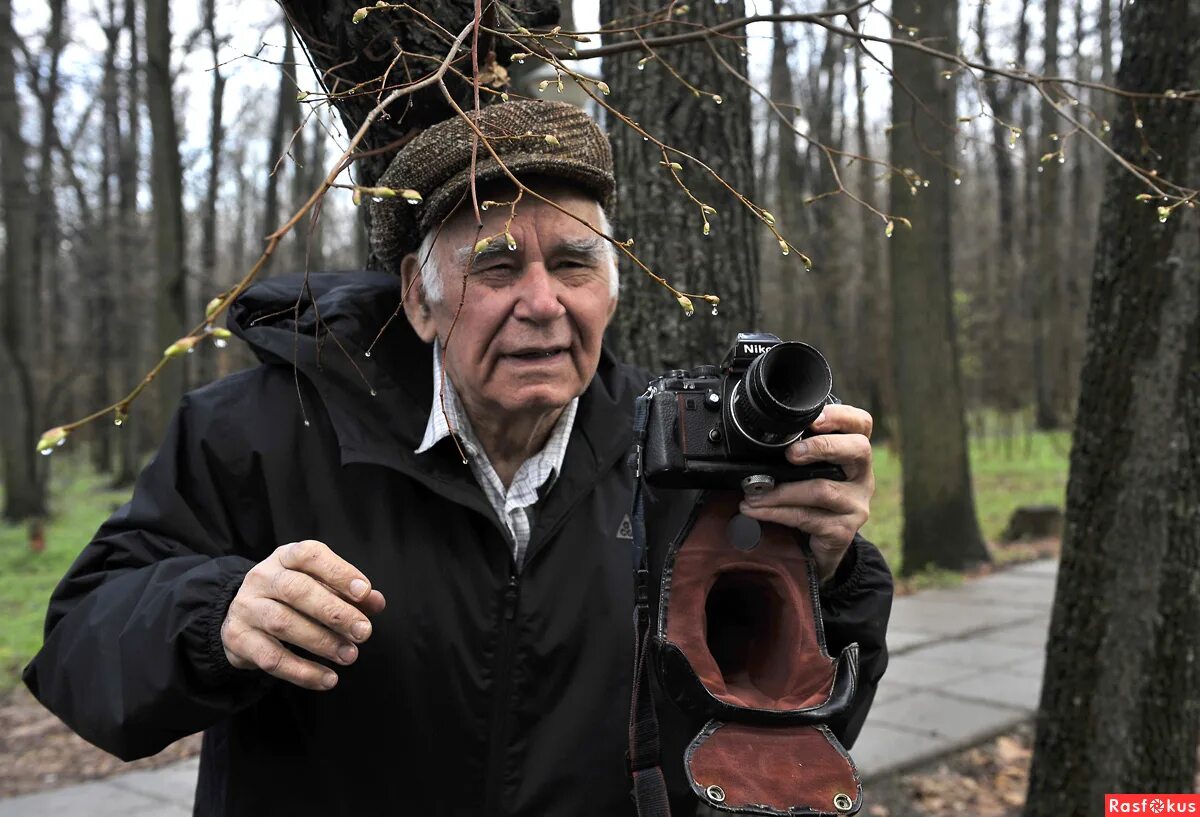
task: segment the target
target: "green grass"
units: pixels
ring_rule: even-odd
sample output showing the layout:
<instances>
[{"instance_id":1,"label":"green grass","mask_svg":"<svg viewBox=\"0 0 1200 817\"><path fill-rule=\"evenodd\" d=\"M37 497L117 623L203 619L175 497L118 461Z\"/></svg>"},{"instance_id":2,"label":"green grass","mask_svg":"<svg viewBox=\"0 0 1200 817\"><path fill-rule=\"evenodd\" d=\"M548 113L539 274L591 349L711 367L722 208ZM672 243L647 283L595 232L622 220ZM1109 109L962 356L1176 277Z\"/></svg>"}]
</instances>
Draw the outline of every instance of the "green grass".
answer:
<instances>
[{"instance_id":1,"label":"green grass","mask_svg":"<svg viewBox=\"0 0 1200 817\"><path fill-rule=\"evenodd\" d=\"M51 482L52 515L45 528L45 550L39 554L30 551L27 525L0 525L0 620L5 623L0 629L0 695L19 684L20 671L41 646L43 625L49 596L78 554L115 507L128 498L129 490L114 491L107 488L106 479L72 458L59 455L55 459Z\"/></svg>"},{"instance_id":2,"label":"green grass","mask_svg":"<svg viewBox=\"0 0 1200 817\"><path fill-rule=\"evenodd\" d=\"M1067 432L1036 432L1013 439L1010 446L999 436L972 440L970 458L976 509L984 537L990 542L995 542L1005 527L1013 510L1019 506L1049 504L1064 507L1070 442ZM891 449L878 445L874 452L876 487L871 516L862 534L881 548L895 574L901 570L901 539L902 519L900 498L901 480L899 459ZM916 586L939 586L957 581L955 574L934 572L917 578Z\"/></svg>"},{"instance_id":3,"label":"green grass","mask_svg":"<svg viewBox=\"0 0 1200 817\"><path fill-rule=\"evenodd\" d=\"M20 670L40 647L47 600L55 585L112 510L127 499L129 490L114 491L82 461L60 455L55 457L52 485L53 515L46 528L46 550L38 555L29 551L26 525L0 525L0 620L6 624L0 630L0 695L18 684ZM997 539L1014 507L1027 504L1062 504L1070 442L1067 434L1038 434L1019 437L1008 451L994 438L972 442L971 461L977 508L985 537L990 541ZM881 548L895 573L901 568L900 534L901 530L899 461L892 451L880 445L875 449L876 489L871 519L862 532ZM953 585L962 579L955 572L932 571L913 578L912 588Z\"/></svg>"}]
</instances>

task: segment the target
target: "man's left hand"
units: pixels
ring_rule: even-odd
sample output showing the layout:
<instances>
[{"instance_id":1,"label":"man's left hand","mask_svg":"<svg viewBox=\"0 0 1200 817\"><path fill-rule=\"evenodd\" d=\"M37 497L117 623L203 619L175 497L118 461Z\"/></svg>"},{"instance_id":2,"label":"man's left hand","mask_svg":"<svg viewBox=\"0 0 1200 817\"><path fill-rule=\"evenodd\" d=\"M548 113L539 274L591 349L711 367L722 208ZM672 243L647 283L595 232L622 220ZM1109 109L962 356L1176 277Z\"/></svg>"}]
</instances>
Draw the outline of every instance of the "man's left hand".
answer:
<instances>
[{"instance_id":1,"label":"man's left hand","mask_svg":"<svg viewBox=\"0 0 1200 817\"><path fill-rule=\"evenodd\" d=\"M875 487L870 439L873 421L869 412L848 405L830 404L810 427L813 435L790 445L785 453L789 462L799 465L827 462L841 466L846 476L846 481L815 479L781 484L762 495L743 500L740 510L744 515L762 522L771 522L798 529L810 534L810 545L823 582L832 578L856 533L868 519L870 502Z\"/></svg>"}]
</instances>

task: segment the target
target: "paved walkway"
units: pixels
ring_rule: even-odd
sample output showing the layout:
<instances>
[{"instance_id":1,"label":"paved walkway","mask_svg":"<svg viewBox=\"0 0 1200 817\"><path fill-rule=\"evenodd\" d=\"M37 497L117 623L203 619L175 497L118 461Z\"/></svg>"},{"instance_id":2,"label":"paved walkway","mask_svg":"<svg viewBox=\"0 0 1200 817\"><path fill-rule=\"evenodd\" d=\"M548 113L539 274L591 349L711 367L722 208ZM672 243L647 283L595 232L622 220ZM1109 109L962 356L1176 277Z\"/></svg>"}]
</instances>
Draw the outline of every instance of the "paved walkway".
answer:
<instances>
[{"instance_id":1,"label":"paved walkway","mask_svg":"<svg viewBox=\"0 0 1200 817\"><path fill-rule=\"evenodd\" d=\"M1057 569L1056 561L1046 560L1026 564L946 590L930 590L895 600L889 631L890 663L865 726L851 753L865 780L904 770L1007 731L1031 717L1038 704L1047 631ZM161 769L135 772L103 780L30 795L0 800L0 817L186 817L190 816L198 762L194 759Z\"/></svg>"}]
</instances>

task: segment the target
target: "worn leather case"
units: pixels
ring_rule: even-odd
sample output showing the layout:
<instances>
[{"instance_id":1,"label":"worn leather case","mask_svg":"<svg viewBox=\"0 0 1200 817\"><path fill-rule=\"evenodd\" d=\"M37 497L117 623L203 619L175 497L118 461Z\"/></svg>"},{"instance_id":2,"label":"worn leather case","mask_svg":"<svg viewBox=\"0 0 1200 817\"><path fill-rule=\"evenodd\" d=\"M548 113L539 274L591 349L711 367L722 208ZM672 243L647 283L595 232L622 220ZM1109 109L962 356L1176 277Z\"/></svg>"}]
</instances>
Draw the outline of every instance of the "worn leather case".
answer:
<instances>
[{"instance_id":1,"label":"worn leather case","mask_svg":"<svg viewBox=\"0 0 1200 817\"><path fill-rule=\"evenodd\" d=\"M754 523L738 514L741 493L721 491L702 495L685 526L669 548L663 570L654 635L656 665L662 687L686 710L711 719L685 752L685 769L694 792L712 808L729 813L775 815L855 814L861 807L861 783L852 759L824 723L850 706L857 682L857 644L848 645L836 659L827 652L820 610L818 576L803 533L780 525Z\"/></svg>"}]
</instances>

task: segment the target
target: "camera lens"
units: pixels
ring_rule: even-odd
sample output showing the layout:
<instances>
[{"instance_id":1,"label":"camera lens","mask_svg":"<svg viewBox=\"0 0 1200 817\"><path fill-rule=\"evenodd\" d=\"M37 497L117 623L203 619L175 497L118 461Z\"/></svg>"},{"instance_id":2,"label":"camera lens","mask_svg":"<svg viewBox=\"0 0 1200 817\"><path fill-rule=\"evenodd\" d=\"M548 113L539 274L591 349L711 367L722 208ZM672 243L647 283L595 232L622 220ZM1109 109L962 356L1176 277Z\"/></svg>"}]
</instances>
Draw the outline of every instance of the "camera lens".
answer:
<instances>
[{"instance_id":1,"label":"camera lens","mask_svg":"<svg viewBox=\"0 0 1200 817\"><path fill-rule=\"evenodd\" d=\"M758 444L768 446L782 446L794 441L820 414L832 390L832 375L826 359L814 348L804 343L792 341L777 344L756 357L748 366L744 380L735 387L731 408L733 419L745 435Z\"/></svg>"}]
</instances>

